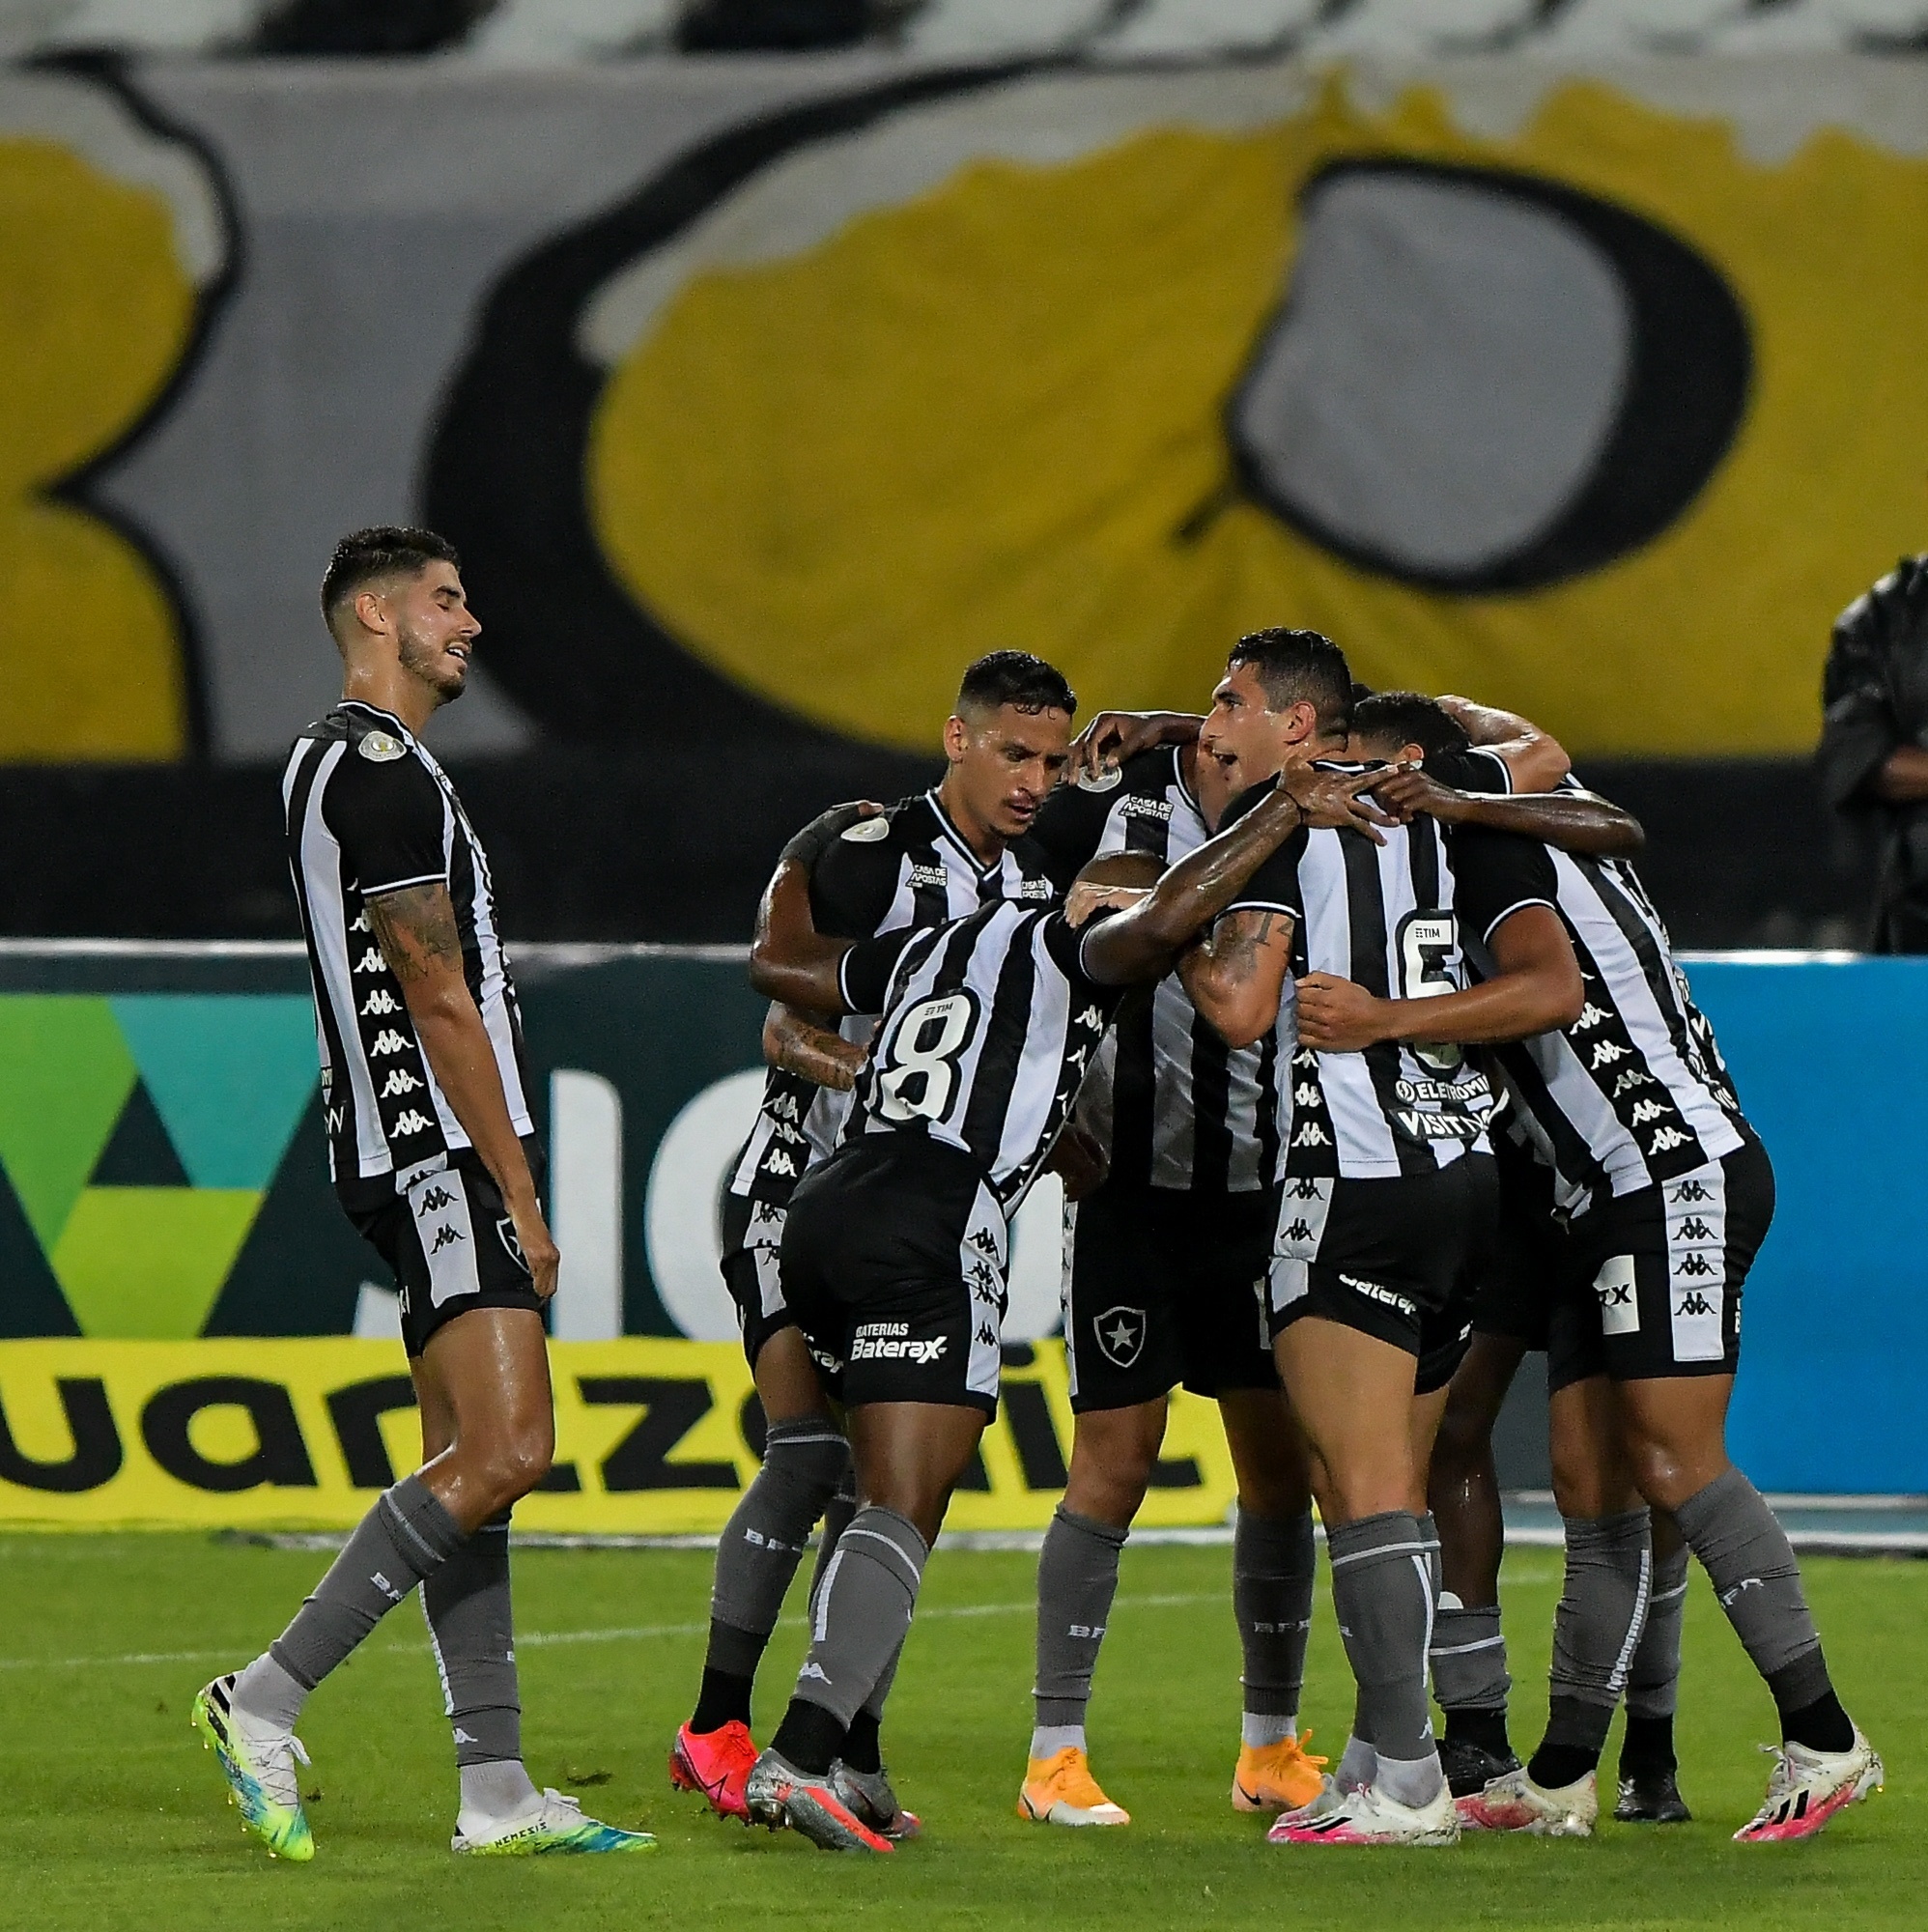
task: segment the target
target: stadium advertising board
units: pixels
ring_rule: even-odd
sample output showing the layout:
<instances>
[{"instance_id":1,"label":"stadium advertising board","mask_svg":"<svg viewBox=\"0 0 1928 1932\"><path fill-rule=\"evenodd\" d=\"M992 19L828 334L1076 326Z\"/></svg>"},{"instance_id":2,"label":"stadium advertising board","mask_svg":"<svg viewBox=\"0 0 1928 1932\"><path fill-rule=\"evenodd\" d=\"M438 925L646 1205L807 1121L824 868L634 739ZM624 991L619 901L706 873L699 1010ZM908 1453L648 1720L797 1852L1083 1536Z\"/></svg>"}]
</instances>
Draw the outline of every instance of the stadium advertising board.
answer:
<instances>
[{"instance_id":1,"label":"stadium advertising board","mask_svg":"<svg viewBox=\"0 0 1928 1932\"><path fill-rule=\"evenodd\" d=\"M305 966L297 949L43 945L0 945L0 1520L345 1526L415 1449L392 1293L328 1190ZM716 1198L755 1102L760 1012L734 953L663 949L523 948L517 957L564 1267L553 1315L560 1471L520 1512L527 1527L671 1533L716 1529L753 1465L760 1432L717 1261ZM1913 1429L1912 1365L1928 1352L1928 1304L1907 1213L1928 1156L1918 1094L1928 1089L1928 971L1919 962L1760 956L1694 961L1691 976L1778 1169L1779 1211L1748 1289L1733 1438L1740 1458L1769 1490L1861 1492L1928 1492L1928 1450ZM1021 1210L1014 1249L1006 1403L953 1520L972 1529L1042 1525L1060 1491L1071 1435L1058 1328L1060 1206L1051 1182ZM1181 1401L1144 1520L1168 1525L1223 1521L1233 1479L1209 1406ZM1825 1435L1777 1426L1792 1406L1823 1399L1838 1420ZM1833 1319L1850 1293L1857 1319Z\"/></svg>"}]
</instances>

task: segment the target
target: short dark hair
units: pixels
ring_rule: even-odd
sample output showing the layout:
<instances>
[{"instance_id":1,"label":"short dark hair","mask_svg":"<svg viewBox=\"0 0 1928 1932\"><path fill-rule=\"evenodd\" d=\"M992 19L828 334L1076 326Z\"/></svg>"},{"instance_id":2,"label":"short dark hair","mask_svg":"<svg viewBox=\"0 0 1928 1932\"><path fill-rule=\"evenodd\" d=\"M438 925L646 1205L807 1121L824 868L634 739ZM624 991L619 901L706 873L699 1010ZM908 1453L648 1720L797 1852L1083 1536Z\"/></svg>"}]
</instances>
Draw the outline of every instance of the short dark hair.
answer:
<instances>
[{"instance_id":1,"label":"short dark hair","mask_svg":"<svg viewBox=\"0 0 1928 1932\"><path fill-rule=\"evenodd\" d=\"M324 617L331 628L338 610L371 582L400 572L417 574L431 561L444 561L461 568L456 549L438 533L420 527L382 526L355 530L341 538L335 547L322 583L321 601Z\"/></svg>"},{"instance_id":2,"label":"short dark hair","mask_svg":"<svg viewBox=\"0 0 1928 1932\"><path fill-rule=\"evenodd\" d=\"M970 709L993 711L1007 704L1031 714L1055 709L1075 717L1077 703L1076 695L1061 672L1035 655L1007 648L983 655L967 667L960 685L956 708L960 713Z\"/></svg>"},{"instance_id":3,"label":"short dark hair","mask_svg":"<svg viewBox=\"0 0 1928 1932\"><path fill-rule=\"evenodd\" d=\"M1354 705L1350 724L1350 733L1418 745L1429 756L1467 750L1471 742L1466 730L1431 696L1410 691L1392 691L1369 695Z\"/></svg>"},{"instance_id":4,"label":"short dark hair","mask_svg":"<svg viewBox=\"0 0 1928 1932\"><path fill-rule=\"evenodd\" d=\"M1297 702L1313 704L1321 734L1343 734L1348 726L1353 688L1349 670L1341 648L1321 633L1310 629L1269 628L1243 635L1229 653L1229 665L1252 665L1266 695L1269 709L1283 710Z\"/></svg>"}]
</instances>

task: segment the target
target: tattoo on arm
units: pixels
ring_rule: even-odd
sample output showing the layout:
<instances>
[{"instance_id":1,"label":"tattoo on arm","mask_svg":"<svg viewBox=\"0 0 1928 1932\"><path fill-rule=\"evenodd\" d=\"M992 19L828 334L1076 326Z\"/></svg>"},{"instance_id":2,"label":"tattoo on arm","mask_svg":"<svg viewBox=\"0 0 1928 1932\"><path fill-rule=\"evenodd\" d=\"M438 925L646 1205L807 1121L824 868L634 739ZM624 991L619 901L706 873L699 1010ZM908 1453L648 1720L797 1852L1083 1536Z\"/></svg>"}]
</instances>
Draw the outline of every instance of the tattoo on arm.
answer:
<instances>
[{"instance_id":1,"label":"tattoo on arm","mask_svg":"<svg viewBox=\"0 0 1928 1932\"><path fill-rule=\"evenodd\" d=\"M424 980L448 968L462 970L462 949L453 907L446 884L435 882L382 895L365 903L370 924L387 964L404 985Z\"/></svg>"},{"instance_id":2,"label":"tattoo on arm","mask_svg":"<svg viewBox=\"0 0 1928 1932\"><path fill-rule=\"evenodd\" d=\"M819 1086L841 1092L850 1091L865 1058L865 1050L842 1037L836 1030L782 1003L773 1003L766 1020L762 1040L766 1062L774 1067L802 1076Z\"/></svg>"},{"instance_id":3,"label":"tattoo on arm","mask_svg":"<svg viewBox=\"0 0 1928 1932\"><path fill-rule=\"evenodd\" d=\"M1202 943L1211 963L1211 976L1222 986L1241 985L1252 978L1261 952L1283 917L1267 909L1222 918L1214 931Z\"/></svg>"}]
</instances>

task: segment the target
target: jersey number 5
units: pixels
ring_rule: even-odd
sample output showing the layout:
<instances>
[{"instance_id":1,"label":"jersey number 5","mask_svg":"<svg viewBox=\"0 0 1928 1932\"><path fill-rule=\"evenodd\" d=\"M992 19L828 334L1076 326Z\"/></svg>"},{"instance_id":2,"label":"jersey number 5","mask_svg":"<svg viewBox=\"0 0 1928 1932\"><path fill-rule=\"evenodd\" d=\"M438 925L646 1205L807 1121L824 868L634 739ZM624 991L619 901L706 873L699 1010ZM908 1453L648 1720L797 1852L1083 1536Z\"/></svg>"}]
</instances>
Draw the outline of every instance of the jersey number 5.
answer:
<instances>
[{"instance_id":1,"label":"jersey number 5","mask_svg":"<svg viewBox=\"0 0 1928 1932\"><path fill-rule=\"evenodd\" d=\"M1413 912L1402 921L1398 934L1400 996L1407 1000L1436 997L1460 990L1449 967L1459 951L1457 920L1451 912ZM1418 1060L1436 1070L1449 1072L1463 1063L1463 1050L1456 1043L1429 1045L1417 1044L1412 1048Z\"/></svg>"},{"instance_id":2,"label":"jersey number 5","mask_svg":"<svg viewBox=\"0 0 1928 1932\"><path fill-rule=\"evenodd\" d=\"M879 1060L877 1112L886 1120L900 1122L915 1119L939 1120L949 1111L957 1076L957 1062L975 1031L978 1003L970 991L961 991L925 999L909 1008L893 1028Z\"/></svg>"}]
</instances>

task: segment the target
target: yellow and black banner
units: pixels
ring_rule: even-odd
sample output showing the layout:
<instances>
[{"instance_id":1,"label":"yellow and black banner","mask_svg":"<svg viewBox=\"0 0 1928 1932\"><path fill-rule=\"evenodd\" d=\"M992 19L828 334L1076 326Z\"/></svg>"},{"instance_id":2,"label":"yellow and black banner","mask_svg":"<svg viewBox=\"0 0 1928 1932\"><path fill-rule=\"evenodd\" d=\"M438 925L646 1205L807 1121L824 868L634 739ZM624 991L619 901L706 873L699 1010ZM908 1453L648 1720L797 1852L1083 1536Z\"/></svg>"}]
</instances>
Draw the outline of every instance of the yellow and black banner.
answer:
<instances>
[{"instance_id":1,"label":"yellow and black banner","mask_svg":"<svg viewBox=\"0 0 1928 1932\"><path fill-rule=\"evenodd\" d=\"M175 1342L14 1341L0 1351L0 1521L50 1528L155 1527L349 1528L365 1513L375 1493L419 1463L420 1439L404 1355L394 1343L327 1338ZM756 1469L762 1424L741 1350L733 1345L635 1338L552 1346L558 1446L551 1476L516 1509L521 1529L585 1534L702 1534L719 1532ZM1064 1485L1072 1430L1061 1346L1012 1350L1000 1411L952 1504L949 1523L960 1531L1044 1527ZM1146 1525L1208 1525L1226 1520L1235 1485L1215 1410L1206 1401L1177 1398L1162 1459L1139 1520Z\"/></svg>"}]
</instances>

